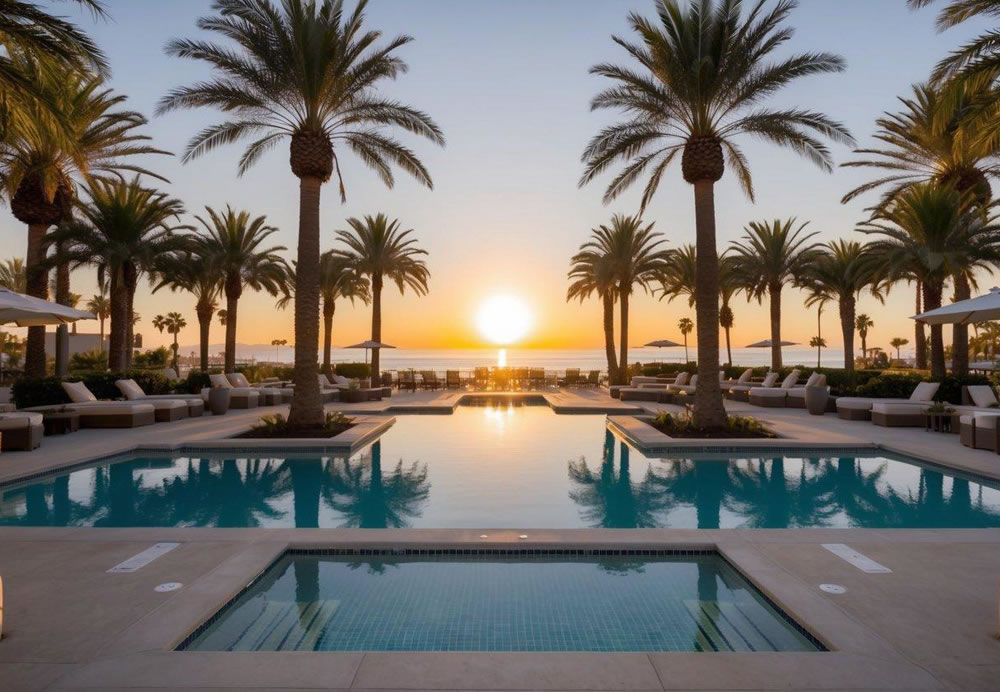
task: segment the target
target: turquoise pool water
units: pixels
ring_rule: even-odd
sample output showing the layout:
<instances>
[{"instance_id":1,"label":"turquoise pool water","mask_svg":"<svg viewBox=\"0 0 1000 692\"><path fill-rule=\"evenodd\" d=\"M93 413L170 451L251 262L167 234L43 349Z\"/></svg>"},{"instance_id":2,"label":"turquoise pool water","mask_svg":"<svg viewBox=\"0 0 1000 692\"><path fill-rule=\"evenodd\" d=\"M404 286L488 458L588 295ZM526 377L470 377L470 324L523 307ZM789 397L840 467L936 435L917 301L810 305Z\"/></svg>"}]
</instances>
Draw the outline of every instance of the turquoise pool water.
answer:
<instances>
[{"instance_id":1,"label":"turquoise pool water","mask_svg":"<svg viewBox=\"0 0 1000 692\"><path fill-rule=\"evenodd\" d=\"M385 555L345 556L286 555L205 628L180 648L191 650L236 651L260 650L389 651L816 651L819 647L766 601L743 577L715 554L672 556L518 556L508 559L493 557Z\"/></svg>"},{"instance_id":2,"label":"turquoise pool water","mask_svg":"<svg viewBox=\"0 0 1000 692\"><path fill-rule=\"evenodd\" d=\"M517 406L462 406L451 416L401 416L379 441L349 457L271 454L248 458L246 454L152 456L107 462L0 489L0 525L69 526L318 527L462 527L559 528L589 527L764 528L815 527L1000 527L1000 487L872 452L815 453L758 451L719 456L644 456L607 431L604 416L555 414L546 406Z\"/></svg>"}]
</instances>

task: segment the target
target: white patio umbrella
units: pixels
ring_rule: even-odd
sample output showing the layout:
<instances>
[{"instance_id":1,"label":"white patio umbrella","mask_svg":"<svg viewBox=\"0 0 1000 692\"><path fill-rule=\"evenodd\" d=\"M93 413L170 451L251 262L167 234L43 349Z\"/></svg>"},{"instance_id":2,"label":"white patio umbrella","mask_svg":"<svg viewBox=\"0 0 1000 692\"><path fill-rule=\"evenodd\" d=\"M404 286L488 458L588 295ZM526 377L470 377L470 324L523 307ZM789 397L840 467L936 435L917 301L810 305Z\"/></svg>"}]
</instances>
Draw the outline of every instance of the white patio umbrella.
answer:
<instances>
[{"instance_id":1,"label":"white patio umbrella","mask_svg":"<svg viewBox=\"0 0 1000 692\"><path fill-rule=\"evenodd\" d=\"M992 287L988 294L952 303L911 317L913 319L926 324L967 324L982 321L1000 319L1000 287Z\"/></svg>"},{"instance_id":2,"label":"white patio umbrella","mask_svg":"<svg viewBox=\"0 0 1000 692\"><path fill-rule=\"evenodd\" d=\"M42 326L53 324L67 324L83 319L97 319L93 314L56 303L17 293L5 288L0 288L0 325L12 323L20 327ZM2 372L2 362L0 362L0 372Z\"/></svg>"},{"instance_id":3,"label":"white patio umbrella","mask_svg":"<svg viewBox=\"0 0 1000 692\"><path fill-rule=\"evenodd\" d=\"M395 346L371 340L367 340L363 342L345 347L351 349L365 349L365 362L368 363L368 350L376 348L396 348Z\"/></svg>"}]
</instances>

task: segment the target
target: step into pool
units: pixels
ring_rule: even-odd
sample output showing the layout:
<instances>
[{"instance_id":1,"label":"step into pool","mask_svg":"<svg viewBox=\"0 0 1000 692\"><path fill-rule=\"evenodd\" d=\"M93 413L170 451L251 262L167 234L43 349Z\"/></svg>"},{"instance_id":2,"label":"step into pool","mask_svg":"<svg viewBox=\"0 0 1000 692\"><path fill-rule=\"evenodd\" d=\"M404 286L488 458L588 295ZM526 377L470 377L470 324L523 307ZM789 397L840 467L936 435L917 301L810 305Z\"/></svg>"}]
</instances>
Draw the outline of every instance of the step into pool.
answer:
<instances>
[{"instance_id":1,"label":"step into pool","mask_svg":"<svg viewBox=\"0 0 1000 692\"><path fill-rule=\"evenodd\" d=\"M705 652L820 651L822 645L768 601L724 559L712 551L604 551L603 555L585 551L501 553L369 551L348 554L319 554L287 553L228 605L183 642L179 649L206 651L689 651Z\"/></svg>"},{"instance_id":2,"label":"step into pool","mask_svg":"<svg viewBox=\"0 0 1000 692\"><path fill-rule=\"evenodd\" d=\"M557 415L545 405L468 405L447 416L402 415L378 441L350 456L274 451L206 452L195 450L117 458L22 482L0 486L0 525L112 527L147 526L167 527L428 528L799 528L822 527L904 528L975 528L1000 526L1000 485L873 450L845 449L811 450L747 449L715 454L642 454L608 431L604 415Z\"/></svg>"}]
</instances>

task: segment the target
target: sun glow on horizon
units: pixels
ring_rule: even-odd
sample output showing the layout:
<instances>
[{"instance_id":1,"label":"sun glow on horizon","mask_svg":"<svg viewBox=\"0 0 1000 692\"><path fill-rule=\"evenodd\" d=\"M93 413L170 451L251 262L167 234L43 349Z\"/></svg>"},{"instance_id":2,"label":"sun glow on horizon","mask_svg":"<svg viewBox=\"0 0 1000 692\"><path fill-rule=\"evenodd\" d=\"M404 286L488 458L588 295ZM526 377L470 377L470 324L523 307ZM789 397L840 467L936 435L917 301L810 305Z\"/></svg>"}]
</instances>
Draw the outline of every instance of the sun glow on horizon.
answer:
<instances>
[{"instance_id":1,"label":"sun glow on horizon","mask_svg":"<svg viewBox=\"0 0 1000 692\"><path fill-rule=\"evenodd\" d=\"M524 338L529 332L533 324L533 316L529 307L519 298L508 295L495 295L482 302L477 310L476 325L481 335L490 342L500 345L512 344Z\"/></svg>"}]
</instances>

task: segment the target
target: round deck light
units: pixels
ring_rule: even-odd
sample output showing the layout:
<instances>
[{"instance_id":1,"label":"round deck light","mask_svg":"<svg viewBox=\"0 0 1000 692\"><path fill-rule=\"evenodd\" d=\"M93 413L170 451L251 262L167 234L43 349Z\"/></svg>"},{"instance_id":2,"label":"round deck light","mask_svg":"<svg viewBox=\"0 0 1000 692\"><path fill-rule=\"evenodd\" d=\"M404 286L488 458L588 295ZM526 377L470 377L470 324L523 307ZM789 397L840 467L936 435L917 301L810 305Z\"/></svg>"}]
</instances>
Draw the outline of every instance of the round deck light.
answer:
<instances>
[{"instance_id":1,"label":"round deck light","mask_svg":"<svg viewBox=\"0 0 1000 692\"><path fill-rule=\"evenodd\" d=\"M843 594L847 592L847 588L837 584L833 584L825 583L818 586L821 590L827 593L834 594Z\"/></svg>"},{"instance_id":2,"label":"round deck light","mask_svg":"<svg viewBox=\"0 0 1000 692\"><path fill-rule=\"evenodd\" d=\"M174 591L182 588L183 584L179 582L168 582L156 586L154 590L159 593L165 593Z\"/></svg>"}]
</instances>

